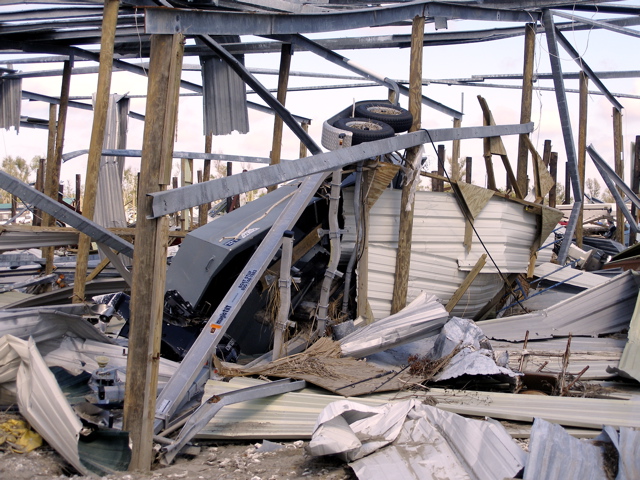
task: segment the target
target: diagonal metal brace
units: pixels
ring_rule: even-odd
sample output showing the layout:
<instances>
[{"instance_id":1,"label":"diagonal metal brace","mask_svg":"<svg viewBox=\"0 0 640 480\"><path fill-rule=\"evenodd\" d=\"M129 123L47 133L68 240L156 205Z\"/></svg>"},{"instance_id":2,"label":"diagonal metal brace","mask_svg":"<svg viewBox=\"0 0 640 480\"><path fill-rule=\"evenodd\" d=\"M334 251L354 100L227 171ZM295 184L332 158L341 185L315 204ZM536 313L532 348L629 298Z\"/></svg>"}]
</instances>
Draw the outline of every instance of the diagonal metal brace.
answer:
<instances>
[{"instance_id":1,"label":"diagonal metal brace","mask_svg":"<svg viewBox=\"0 0 640 480\"><path fill-rule=\"evenodd\" d=\"M303 380L293 381L289 379L283 379L264 384L241 389L212 396L196 409L180 432L179 436L170 444L160 449L163 463L170 464L184 446L188 442L209 423L214 416L225 406L295 391L303 389L307 383Z\"/></svg>"},{"instance_id":2,"label":"diagonal metal brace","mask_svg":"<svg viewBox=\"0 0 640 480\"><path fill-rule=\"evenodd\" d=\"M92 221L72 210L60 204L56 201L3 171L0 171L0 188L5 190L19 198L26 203L34 206L61 221L74 227L78 230L91 238L96 242L104 244L112 249L129 257L133 257L133 245L112 233L105 228Z\"/></svg>"},{"instance_id":3,"label":"diagonal metal brace","mask_svg":"<svg viewBox=\"0 0 640 480\"><path fill-rule=\"evenodd\" d=\"M181 188L152 193L152 217L157 217L252 190L307 176L315 173L328 172L359 161L407 148L431 142L440 142L459 139L479 138L530 133L533 129L533 123L522 124L436 129L428 131L422 130L385 139L360 144L296 160L192 185Z\"/></svg>"}]
</instances>

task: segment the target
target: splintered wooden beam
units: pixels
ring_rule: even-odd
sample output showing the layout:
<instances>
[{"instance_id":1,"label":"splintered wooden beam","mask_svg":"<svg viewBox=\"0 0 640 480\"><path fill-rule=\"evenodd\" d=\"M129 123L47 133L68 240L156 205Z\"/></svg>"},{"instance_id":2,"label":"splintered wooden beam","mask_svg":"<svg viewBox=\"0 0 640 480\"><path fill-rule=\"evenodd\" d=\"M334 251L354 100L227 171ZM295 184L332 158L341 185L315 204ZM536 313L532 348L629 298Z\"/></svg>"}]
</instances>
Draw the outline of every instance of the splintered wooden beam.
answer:
<instances>
[{"instance_id":1,"label":"splintered wooden beam","mask_svg":"<svg viewBox=\"0 0 640 480\"><path fill-rule=\"evenodd\" d=\"M397 258L396 256L395 277L391 309L391 315L406 307L410 263L414 208L414 196L412 195L414 182L419 182L419 175L415 174L411 177L406 175L401 197ZM423 47L425 17L416 16L413 20L411 45L410 68L410 79L409 110L413 116L413 123L409 131L413 132L419 130L421 126L422 81ZM421 147L411 147L407 152L408 172L419 170L420 161L417 157L421 155Z\"/></svg>"},{"instance_id":2,"label":"splintered wooden beam","mask_svg":"<svg viewBox=\"0 0 640 480\"><path fill-rule=\"evenodd\" d=\"M485 265L486 263L487 254L485 252L478 260L473 268L468 274L460 286L456 291L449 301L445 307L446 311L450 313L460 300Z\"/></svg>"},{"instance_id":3,"label":"splintered wooden beam","mask_svg":"<svg viewBox=\"0 0 640 480\"><path fill-rule=\"evenodd\" d=\"M138 197L137 244L134 259L131 304L131 322L124 409L124 430L129 431L132 447L132 456L129 469L149 472L153 458L153 425L155 416L164 290L166 275L166 259L168 231L168 217L150 218L151 202L148 193L165 190L169 178L163 166L170 165L178 104L178 96L184 46L182 34L170 35L152 35L147 98L147 112L143 137L140 183ZM171 132L169 136L170 141L163 141L167 132Z\"/></svg>"}]
</instances>

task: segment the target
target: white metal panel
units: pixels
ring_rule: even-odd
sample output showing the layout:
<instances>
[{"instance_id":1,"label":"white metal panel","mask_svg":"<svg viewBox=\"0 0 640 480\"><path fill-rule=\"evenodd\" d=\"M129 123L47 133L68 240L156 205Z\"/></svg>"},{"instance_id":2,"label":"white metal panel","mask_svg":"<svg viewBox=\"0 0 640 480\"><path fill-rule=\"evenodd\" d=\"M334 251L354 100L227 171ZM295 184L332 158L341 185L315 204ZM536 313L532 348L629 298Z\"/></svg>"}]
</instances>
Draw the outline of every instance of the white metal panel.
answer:
<instances>
[{"instance_id":1,"label":"white metal panel","mask_svg":"<svg viewBox=\"0 0 640 480\"><path fill-rule=\"evenodd\" d=\"M411 261L407 301L411 301L422 291L438 296L444 303L448 302L479 258L485 251L474 233L471 251L467 254L464 247L465 221L453 194L418 191L416 197L411 248ZM535 239L536 227L535 215L526 212L523 205L494 196L477 217L475 223L476 229L502 273L525 272L529 262L531 245ZM376 320L389 314L394 280L401 190L385 190L373 208L367 225L369 238L369 301ZM489 260L453 311L454 315L472 317L502 288L502 282L493 263ZM353 215L352 189L345 191L345 230L343 241L345 252L351 252L355 240L355 225Z\"/></svg>"},{"instance_id":2,"label":"white metal panel","mask_svg":"<svg viewBox=\"0 0 640 480\"><path fill-rule=\"evenodd\" d=\"M563 268L559 265L550 263L545 263L537 265L534 272L534 276L538 278L544 277L544 280L555 282L565 282L569 285L584 288L591 288L606 282L609 278L589 272L568 267Z\"/></svg>"}]
</instances>

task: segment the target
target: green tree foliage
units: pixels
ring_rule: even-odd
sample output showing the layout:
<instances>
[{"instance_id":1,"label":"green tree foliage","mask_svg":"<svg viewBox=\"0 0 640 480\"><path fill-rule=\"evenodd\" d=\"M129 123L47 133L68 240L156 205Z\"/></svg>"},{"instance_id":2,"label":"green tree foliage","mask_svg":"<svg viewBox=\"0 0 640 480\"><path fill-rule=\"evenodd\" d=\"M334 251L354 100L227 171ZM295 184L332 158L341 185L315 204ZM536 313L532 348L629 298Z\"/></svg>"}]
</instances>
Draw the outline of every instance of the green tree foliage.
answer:
<instances>
[{"instance_id":1,"label":"green tree foliage","mask_svg":"<svg viewBox=\"0 0 640 480\"><path fill-rule=\"evenodd\" d=\"M29 162L21 157L17 156L18 157L6 156L2 162L2 170L14 177L24 182L28 183L34 179L39 165L40 156L36 156ZM10 203L10 194L4 190L0 190L0 203Z\"/></svg>"}]
</instances>

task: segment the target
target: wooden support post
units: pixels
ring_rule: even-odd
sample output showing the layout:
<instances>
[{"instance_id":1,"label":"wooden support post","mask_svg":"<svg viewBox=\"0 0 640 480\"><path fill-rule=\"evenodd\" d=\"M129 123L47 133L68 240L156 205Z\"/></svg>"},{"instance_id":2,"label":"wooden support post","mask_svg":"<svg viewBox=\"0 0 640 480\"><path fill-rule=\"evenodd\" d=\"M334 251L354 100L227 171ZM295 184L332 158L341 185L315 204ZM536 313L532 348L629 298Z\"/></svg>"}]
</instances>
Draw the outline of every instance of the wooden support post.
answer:
<instances>
[{"instance_id":1,"label":"wooden support post","mask_svg":"<svg viewBox=\"0 0 640 480\"><path fill-rule=\"evenodd\" d=\"M480 272L486 263L487 254L485 252L478 260L473 268L468 274L460 286L456 291L447 304L445 308L449 313L453 310L464 294Z\"/></svg>"},{"instance_id":2,"label":"wooden support post","mask_svg":"<svg viewBox=\"0 0 640 480\"><path fill-rule=\"evenodd\" d=\"M181 187L192 185L193 183L193 159L181 158ZM193 219L193 210L194 209L191 208L183 210L182 221L182 230L186 231L190 231L192 229Z\"/></svg>"},{"instance_id":3,"label":"wooden support post","mask_svg":"<svg viewBox=\"0 0 640 480\"><path fill-rule=\"evenodd\" d=\"M565 197L563 203L563 204L567 205L571 203L571 185L570 166L568 160L565 164Z\"/></svg>"},{"instance_id":4,"label":"wooden support post","mask_svg":"<svg viewBox=\"0 0 640 480\"><path fill-rule=\"evenodd\" d=\"M550 163L550 159L551 151L552 147L551 140L545 140L544 144L542 160L546 167L549 167Z\"/></svg>"},{"instance_id":5,"label":"wooden support post","mask_svg":"<svg viewBox=\"0 0 640 480\"><path fill-rule=\"evenodd\" d=\"M631 189L637 196L640 189L640 136L635 136L635 143L632 143L632 150L631 183ZM636 234L634 230L630 228L629 244L630 246L636 243ZM634 219L638 220L638 210L632 202L631 213Z\"/></svg>"},{"instance_id":6,"label":"wooden support post","mask_svg":"<svg viewBox=\"0 0 640 480\"><path fill-rule=\"evenodd\" d=\"M17 214L17 197L16 197L12 194L11 193L10 200L11 200L10 205L10 218L14 218Z\"/></svg>"},{"instance_id":7,"label":"wooden support post","mask_svg":"<svg viewBox=\"0 0 640 480\"><path fill-rule=\"evenodd\" d=\"M44 186L46 166L46 160L40 157L37 172L35 187L39 192L44 192ZM42 212L38 209L34 207L32 223L32 226L38 226L42 225Z\"/></svg>"},{"instance_id":8,"label":"wooden support post","mask_svg":"<svg viewBox=\"0 0 640 480\"><path fill-rule=\"evenodd\" d=\"M527 123L531 121L533 82L534 61L535 53L535 24L529 22L525 27L525 42L522 91L521 104L521 112L520 123ZM517 181L519 189L523 193L527 192L528 150L522 138L519 140L517 167Z\"/></svg>"},{"instance_id":9,"label":"wooden support post","mask_svg":"<svg viewBox=\"0 0 640 480\"><path fill-rule=\"evenodd\" d=\"M82 212L81 203L81 174L76 174L75 179L75 206L76 212L80 213Z\"/></svg>"},{"instance_id":10,"label":"wooden support post","mask_svg":"<svg viewBox=\"0 0 640 480\"><path fill-rule=\"evenodd\" d=\"M614 107L613 110L613 126L614 148L614 163L615 173L622 179L624 179L624 167L623 146L622 123L622 113ZM616 240L624 245L625 243L625 217L621 208L616 208ZM622 198L624 198L624 194L620 188L617 189Z\"/></svg>"},{"instance_id":11,"label":"wooden support post","mask_svg":"<svg viewBox=\"0 0 640 480\"><path fill-rule=\"evenodd\" d=\"M405 177L405 183L402 190L400 209L398 240L398 248L395 269L395 278L391 309L391 314L398 312L406 306L409 273L410 269L411 245L414 209L414 198L411 194L414 188L414 182L419 182L418 171L420 167L420 147L413 147L407 150L407 165L415 175ZM409 110L413 116L413 124L408 131L412 132L419 130L421 126L422 82L423 47L425 18L416 16L413 20L411 43L410 65Z\"/></svg>"},{"instance_id":12,"label":"wooden support post","mask_svg":"<svg viewBox=\"0 0 640 480\"><path fill-rule=\"evenodd\" d=\"M114 49L115 32L118 18L119 0L105 0L103 14L99 69L92 128L85 180L85 188L83 204L83 216L93 221L98 183L100 161L103 145L110 91ZM91 240L88 236L81 234L79 240L73 294L73 302L84 302L85 292L85 285ZM61 143L59 135L57 145Z\"/></svg>"},{"instance_id":13,"label":"wooden support post","mask_svg":"<svg viewBox=\"0 0 640 480\"><path fill-rule=\"evenodd\" d=\"M300 158L304 158L308 155L308 151L306 145L302 142L300 142L299 157ZM305 122L301 123L301 126L305 132L308 132L309 128L309 124L308 122Z\"/></svg>"},{"instance_id":14,"label":"wooden support post","mask_svg":"<svg viewBox=\"0 0 640 480\"><path fill-rule=\"evenodd\" d=\"M461 141L458 139L452 141L452 161L451 176L452 180L456 182L460 180L460 167L459 162ZM461 119L455 118L453 120L453 128L461 128Z\"/></svg>"},{"instance_id":15,"label":"wooden support post","mask_svg":"<svg viewBox=\"0 0 640 480\"><path fill-rule=\"evenodd\" d=\"M291 44L283 43L281 47L281 53L279 75L278 81L277 98L278 102L284 106L286 101L286 96L288 84L291 63L292 49ZM282 140L283 132L283 120L277 113L274 117L274 128L271 153L271 165L279 164L281 159ZM278 185L268 186L268 191L272 191L276 189Z\"/></svg>"},{"instance_id":16,"label":"wooden support post","mask_svg":"<svg viewBox=\"0 0 640 480\"><path fill-rule=\"evenodd\" d=\"M56 111L56 105L50 105L49 130L47 156L47 163L45 179L45 194L54 200L58 202L58 195L63 146L69 98L71 76L72 66L70 61L65 61L63 71L60 100L60 105L57 122L55 117ZM45 274L49 274L53 272L54 251L52 247L48 247L42 250L45 258ZM53 226L56 220L48 214L43 214L43 226Z\"/></svg>"},{"instance_id":17,"label":"wooden support post","mask_svg":"<svg viewBox=\"0 0 640 480\"><path fill-rule=\"evenodd\" d=\"M465 182L471 185L472 181L472 157L466 157L465 172Z\"/></svg>"},{"instance_id":18,"label":"wooden support post","mask_svg":"<svg viewBox=\"0 0 640 480\"><path fill-rule=\"evenodd\" d=\"M157 382L163 305L166 273L166 260L168 232L167 218L150 219L151 199L147 194L165 190L170 178L173 144L177 113L180 78L185 38L180 34L170 35L152 35L147 100L141 162L141 183L138 198L138 214L136 230L136 246L134 254L133 281L131 301L131 318L124 411L124 430L129 432L132 446L131 471L150 471L153 454L153 426L156 407ZM167 135L171 141L165 142Z\"/></svg>"},{"instance_id":19,"label":"wooden support post","mask_svg":"<svg viewBox=\"0 0 640 480\"><path fill-rule=\"evenodd\" d=\"M200 226L207 224L208 220L208 212L211 207L211 203L207 201L207 203L200 205L199 208L198 222ZM202 181L209 181L211 174L211 160L204 159L204 166L202 174ZM210 134L205 136L205 153L211 153L212 145L212 135Z\"/></svg>"},{"instance_id":20,"label":"wooden support post","mask_svg":"<svg viewBox=\"0 0 640 480\"><path fill-rule=\"evenodd\" d=\"M445 173L446 155L445 145L438 145L437 151L438 153L438 167L437 174L442 177L443 177ZM438 179L437 188L437 192L444 192L444 182L439 180Z\"/></svg>"},{"instance_id":21,"label":"wooden support post","mask_svg":"<svg viewBox=\"0 0 640 480\"><path fill-rule=\"evenodd\" d=\"M549 206L556 209L557 201L557 166L558 156L557 152L551 152L550 156L549 169L550 174L554 182L554 184L549 194Z\"/></svg>"},{"instance_id":22,"label":"wooden support post","mask_svg":"<svg viewBox=\"0 0 640 480\"><path fill-rule=\"evenodd\" d=\"M580 184L580 189L584 197L586 155L587 139L588 85L588 78L585 73L581 71L579 78L579 119L578 123L579 127L578 142L578 177ZM582 202L576 226L575 234L576 244L579 248L583 248L583 214L584 210Z\"/></svg>"}]
</instances>

